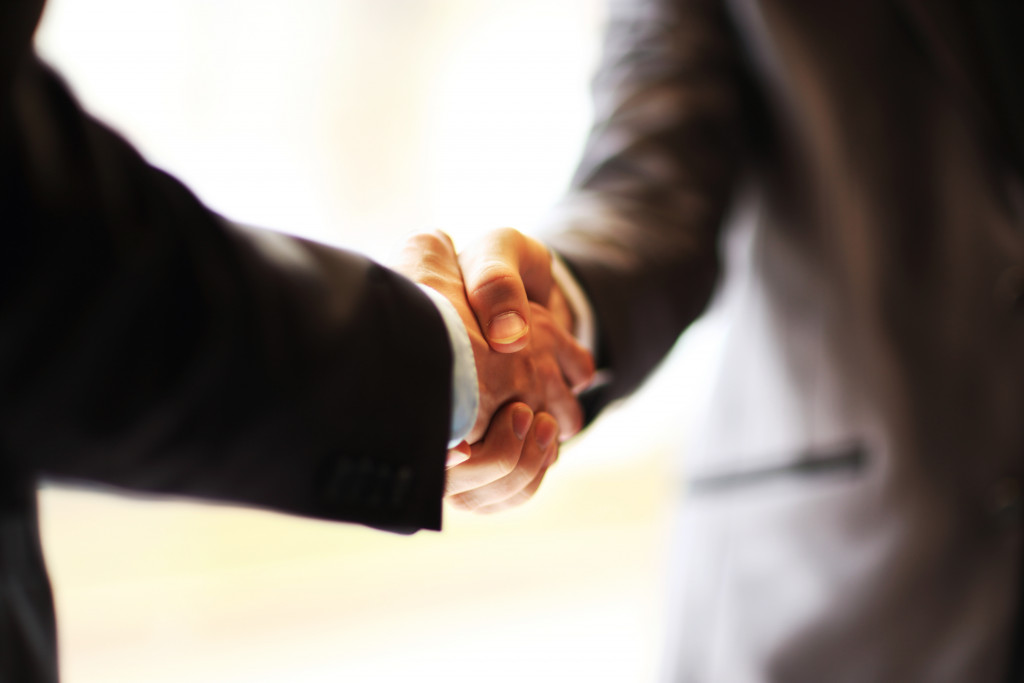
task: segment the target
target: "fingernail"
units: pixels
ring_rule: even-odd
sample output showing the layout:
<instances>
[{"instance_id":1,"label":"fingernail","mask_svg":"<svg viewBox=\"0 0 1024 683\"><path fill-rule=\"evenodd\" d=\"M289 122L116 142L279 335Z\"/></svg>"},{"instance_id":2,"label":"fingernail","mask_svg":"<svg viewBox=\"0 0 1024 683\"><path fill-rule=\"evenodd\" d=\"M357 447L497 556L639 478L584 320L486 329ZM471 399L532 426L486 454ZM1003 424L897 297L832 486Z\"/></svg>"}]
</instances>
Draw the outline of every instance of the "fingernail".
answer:
<instances>
[{"instance_id":1,"label":"fingernail","mask_svg":"<svg viewBox=\"0 0 1024 683\"><path fill-rule=\"evenodd\" d=\"M455 451L450 451L446 461L446 469L452 468L467 461L470 457L468 455Z\"/></svg>"},{"instance_id":2,"label":"fingernail","mask_svg":"<svg viewBox=\"0 0 1024 683\"><path fill-rule=\"evenodd\" d=\"M519 441L524 439L533 421L533 413L528 407L522 407L516 409L513 413L513 430Z\"/></svg>"},{"instance_id":3,"label":"fingernail","mask_svg":"<svg viewBox=\"0 0 1024 683\"><path fill-rule=\"evenodd\" d=\"M494 318L488 326L488 337L490 341L498 343L513 343L527 333L527 326L525 321L517 312L511 311L502 314Z\"/></svg>"},{"instance_id":4,"label":"fingernail","mask_svg":"<svg viewBox=\"0 0 1024 683\"><path fill-rule=\"evenodd\" d=\"M547 419L537 426L535 437L538 445L542 451L549 448L558 434L558 424L552 419Z\"/></svg>"},{"instance_id":5,"label":"fingernail","mask_svg":"<svg viewBox=\"0 0 1024 683\"><path fill-rule=\"evenodd\" d=\"M468 451L468 446L463 442L454 448L448 451L446 461L446 469L449 469L467 461L470 457L470 453Z\"/></svg>"}]
</instances>

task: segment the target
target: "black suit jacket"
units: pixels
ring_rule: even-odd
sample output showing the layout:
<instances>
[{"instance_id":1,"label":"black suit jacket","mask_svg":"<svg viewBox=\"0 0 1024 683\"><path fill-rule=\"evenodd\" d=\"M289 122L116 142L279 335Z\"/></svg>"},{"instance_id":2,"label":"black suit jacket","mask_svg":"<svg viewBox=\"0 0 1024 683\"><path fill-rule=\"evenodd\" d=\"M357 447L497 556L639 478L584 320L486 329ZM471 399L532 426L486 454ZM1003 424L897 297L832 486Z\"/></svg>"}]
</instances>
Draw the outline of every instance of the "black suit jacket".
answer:
<instances>
[{"instance_id":1,"label":"black suit jacket","mask_svg":"<svg viewBox=\"0 0 1024 683\"><path fill-rule=\"evenodd\" d=\"M53 608L36 530L35 488L40 478L83 480L135 490L207 498L404 531L440 527L443 467L448 433L451 359L443 323L430 301L409 281L357 255L292 238L236 228L206 208L180 182L147 164L122 138L83 112L60 79L35 58L30 42L43 0L17 0L0 5L0 446L0 682L56 681Z\"/></svg>"}]
</instances>

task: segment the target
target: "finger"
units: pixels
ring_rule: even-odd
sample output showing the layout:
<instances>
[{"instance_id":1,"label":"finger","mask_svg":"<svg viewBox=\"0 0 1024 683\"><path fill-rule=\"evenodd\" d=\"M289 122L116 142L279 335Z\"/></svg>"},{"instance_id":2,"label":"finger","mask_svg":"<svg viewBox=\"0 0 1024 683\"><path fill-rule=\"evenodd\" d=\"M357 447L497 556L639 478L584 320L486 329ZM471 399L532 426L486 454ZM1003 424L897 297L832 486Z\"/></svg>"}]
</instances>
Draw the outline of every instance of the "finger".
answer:
<instances>
[{"instance_id":1,"label":"finger","mask_svg":"<svg viewBox=\"0 0 1024 683\"><path fill-rule=\"evenodd\" d=\"M549 454L540 470L531 482L515 494L504 500L474 509L477 514L491 514L517 507L532 499L536 494L547 473L558 459L558 444L554 443L550 448Z\"/></svg>"},{"instance_id":2,"label":"finger","mask_svg":"<svg viewBox=\"0 0 1024 683\"><path fill-rule=\"evenodd\" d=\"M515 496L528 487L536 478L549 461L551 451L557 443L558 425L554 418L541 412L535 417L532 428L522 444L522 452L515 468L504 476L486 485L462 492L451 497L451 502L458 507L473 510L499 503Z\"/></svg>"},{"instance_id":3,"label":"finger","mask_svg":"<svg viewBox=\"0 0 1024 683\"><path fill-rule=\"evenodd\" d=\"M447 470L446 495L452 495L487 485L513 472L518 465L521 457L524 443L534 418L532 410L524 403L512 403L497 411L483 439L470 447L471 452L468 460Z\"/></svg>"},{"instance_id":4,"label":"finger","mask_svg":"<svg viewBox=\"0 0 1024 683\"><path fill-rule=\"evenodd\" d=\"M545 386L545 396L544 409L554 417L559 427L561 441L566 440L579 432L583 428L584 416L583 411L577 398L571 388L567 386L561 376L555 376ZM557 375L556 371L552 371L551 375Z\"/></svg>"},{"instance_id":5,"label":"finger","mask_svg":"<svg viewBox=\"0 0 1024 683\"><path fill-rule=\"evenodd\" d=\"M473 509L472 512L479 514L493 514L505 511L520 506L533 498L540 486L549 468L545 466L542 470L529 485L515 495L505 500L496 503Z\"/></svg>"},{"instance_id":6,"label":"finger","mask_svg":"<svg viewBox=\"0 0 1024 683\"><path fill-rule=\"evenodd\" d=\"M562 372L573 391L578 393L592 382L595 372L595 365L591 353L581 346L572 334L554 320L554 317L538 304L531 304L532 315L535 328L543 327L545 333L550 334L551 342L554 346L555 357Z\"/></svg>"},{"instance_id":7,"label":"finger","mask_svg":"<svg viewBox=\"0 0 1024 683\"><path fill-rule=\"evenodd\" d=\"M511 228L505 228L492 232L460 255L460 259L467 296L479 323L492 348L500 352L515 352L528 344L530 317L529 300L546 305L552 284L550 253L543 244Z\"/></svg>"},{"instance_id":8,"label":"finger","mask_svg":"<svg viewBox=\"0 0 1024 683\"><path fill-rule=\"evenodd\" d=\"M463 441L448 451L446 462L446 469L450 469L464 462L469 459L471 453L471 449L467 442Z\"/></svg>"},{"instance_id":9,"label":"finger","mask_svg":"<svg viewBox=\"0 0 1024 683\"><path fill-rule=\"evenodd\" d=\"M451 239L444 231L437 230L429 232L417 233L407 237L396 254L390 261L393 268L415 282L431 285L439 278L447 280L461 280L457 256Z\"/></svg>"}]
</instances>

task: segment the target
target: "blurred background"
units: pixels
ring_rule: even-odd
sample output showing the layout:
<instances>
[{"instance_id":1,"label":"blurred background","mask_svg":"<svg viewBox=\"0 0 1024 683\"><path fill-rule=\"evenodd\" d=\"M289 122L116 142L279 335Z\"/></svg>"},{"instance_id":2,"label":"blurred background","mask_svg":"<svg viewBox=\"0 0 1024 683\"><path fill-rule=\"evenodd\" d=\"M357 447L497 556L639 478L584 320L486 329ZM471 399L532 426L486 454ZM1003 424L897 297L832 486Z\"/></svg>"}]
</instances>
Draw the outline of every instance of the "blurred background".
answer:
<instances>
[{"instance_id":1,"label":"blurred background","mask_svg":"<svg viewBox=\"0 0 1024 683\"><path fill-rule=\"evenodd\" d=\"M136 498L51 486L41 492L44 542L57 602L64 683L407 681L653 681L661 649L663 572L670 515L679 489L679 456L714 367L720 331L711 319L695 326L655 381L564 448L535 501L521 509L489 518L446 510L445 531L408 537L232 507ZM567 186L589 124L588 82L597 57L603 18L602 0L304 0L300 4L261 0L50 0L37 39L38 50L63 73L88 109L124 133L151 161L183 178L211 207L237 220L364 251L382 261L409 231L439 227L451 232L459 245L496 226L531 230Z\"/></svg>"}]
</instances>

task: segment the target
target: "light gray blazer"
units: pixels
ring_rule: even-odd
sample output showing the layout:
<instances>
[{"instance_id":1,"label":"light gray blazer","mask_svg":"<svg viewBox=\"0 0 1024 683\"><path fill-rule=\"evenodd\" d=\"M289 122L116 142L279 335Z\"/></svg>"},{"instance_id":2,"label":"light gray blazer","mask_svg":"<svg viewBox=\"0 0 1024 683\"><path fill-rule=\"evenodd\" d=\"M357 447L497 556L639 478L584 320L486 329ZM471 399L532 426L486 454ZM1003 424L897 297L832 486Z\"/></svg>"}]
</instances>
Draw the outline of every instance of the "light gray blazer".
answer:
<instances>
[{"instance_id":1,"label":"light gray blazer","mask_svg":"<svg viewBox=\"0 0 1024 683\"><path fill-rule=\"evenodd\" d=\"M596 123L551 243L573 268L594 304L602 333L599 364L610 370L614 381L589 398L591 414L641 384L718 287L729 328L722 368L697 447L687 462L693 486L682 519L668 679L679 681L1004 681L1013 667L1020 609L1021 477L1024 466L1024 215L1021 188L1024 68L1020 3L883 0L836 2L789 0L646 0L613 4L603 65L595 80Z\"/></svg>"}]
</instances>

